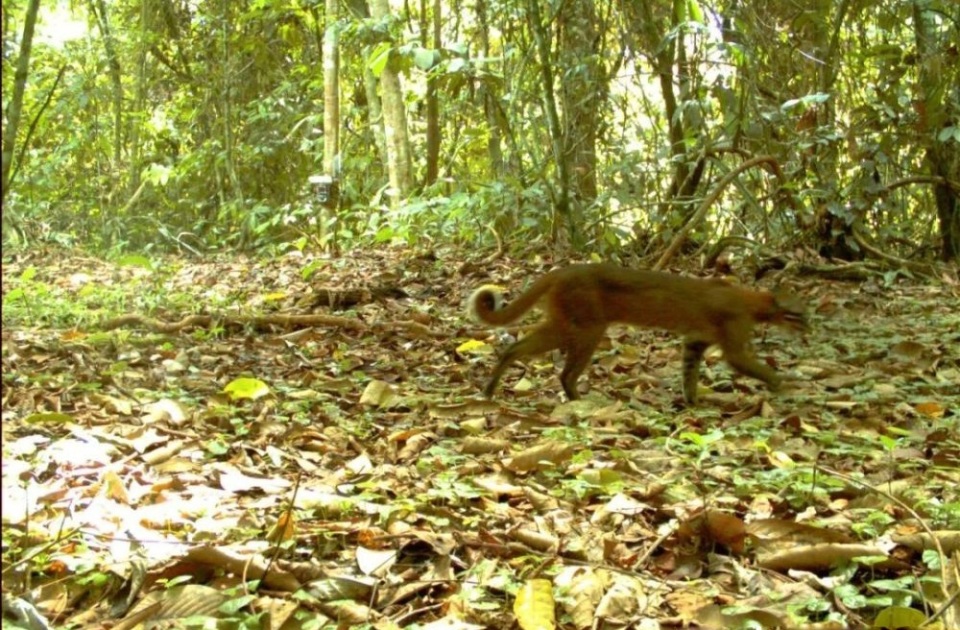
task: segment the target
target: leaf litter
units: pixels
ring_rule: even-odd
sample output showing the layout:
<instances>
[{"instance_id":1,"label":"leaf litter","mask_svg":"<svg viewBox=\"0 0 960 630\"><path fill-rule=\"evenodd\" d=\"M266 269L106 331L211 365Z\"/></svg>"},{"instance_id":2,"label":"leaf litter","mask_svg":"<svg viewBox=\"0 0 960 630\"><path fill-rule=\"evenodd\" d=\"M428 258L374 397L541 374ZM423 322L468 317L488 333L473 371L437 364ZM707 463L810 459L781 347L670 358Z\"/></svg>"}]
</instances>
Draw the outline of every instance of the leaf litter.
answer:
<instances>
[{"instance_id":1,"label":"leaf litter","mask_svg":"<svg viewBox=\"0 0 960 630\"><path fill-rule=\"evenodd\" d=\"M464 314L465 298L480 284L493 282L514 293L552 264L504 259L462 275L449 257L388 249L337 259L291 255L267 262L163 260L149 265L114 264L54 251L9 261L3 268L3 450L4 612L28 627L126 625L207 617L260 620L266 627L495 628L682 627L859 627L920 612L946 628L959 620L946 595L958 591L960 367L960 302L956 283L843 283L800 277L792 281L811 306L814 328L804 340L768 330L758 333L758 351L793 379L775 397L707 354L700 407L681 407L679 341L656 332L614 327L587 373L588 395L569 404L560 395L557 358L545 355L509 372L494 401L478 397L498 351L537 317L503 331L479 327ZM151 327L151 323L189 322L183 328ZM134 314L107 331L102 322Z\"/></svg>"}]
</instances>

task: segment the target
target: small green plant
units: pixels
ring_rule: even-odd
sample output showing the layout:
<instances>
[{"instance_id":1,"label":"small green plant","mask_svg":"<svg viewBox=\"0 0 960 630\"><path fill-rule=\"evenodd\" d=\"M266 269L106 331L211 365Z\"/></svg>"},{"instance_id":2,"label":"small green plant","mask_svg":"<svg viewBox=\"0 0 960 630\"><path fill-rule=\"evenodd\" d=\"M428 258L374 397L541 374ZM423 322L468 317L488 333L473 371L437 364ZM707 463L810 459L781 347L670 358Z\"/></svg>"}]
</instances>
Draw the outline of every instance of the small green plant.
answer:
<instances>
[{"instance_id":1,"label":"small green plant","mask_svg":"<svg viewBox=\"0 0 960 630\"><path fill-rule=\"evenodd\" d=\"M705 460L710 457L713 452L713 446L722 441L725 437L723 431L716 429L708 433L702 434L691 432L684 432L679 435L680 439L679 448L696 454L697 458L695 464L699 468Z\"/></svg>"},{"instance_id":2,"label":"small green plant","mask_svg":"<svg viewBox=\"0 0 960 630\"><path fill-rule=\"evenodd\" d=\"M38 311L40 307L38 301L42 300L50 294L50 287L44 283L36 280L37 270L32 266L25 269L13 283L13 287L4 297L3 320L4 325L16 325L26 321L35 321L40 318Z\"/></svg>"}]
</instances>

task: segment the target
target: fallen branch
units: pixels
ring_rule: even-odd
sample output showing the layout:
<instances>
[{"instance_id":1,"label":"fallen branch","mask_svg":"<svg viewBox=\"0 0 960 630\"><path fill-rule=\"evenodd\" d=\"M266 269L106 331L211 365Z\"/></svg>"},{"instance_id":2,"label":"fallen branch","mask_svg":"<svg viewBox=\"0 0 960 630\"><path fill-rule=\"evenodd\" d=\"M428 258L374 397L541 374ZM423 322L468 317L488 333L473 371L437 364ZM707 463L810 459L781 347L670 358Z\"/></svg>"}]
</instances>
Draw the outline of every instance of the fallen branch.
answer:
<instances>
[{"instance_id":1,"label":"fallen branch","mask_svg":"<svg viewBox=\"0 0 960 630\"><path fill-rule=\"evenodd\" d=\"M105 321L99 326L100 330L108 331L120 328L143 328L156 333L172 334L194 329L208 329L218 325L228 329L249 329L259 332L270 332L278 328L287 329L298 329L321 326L328 327L337 327L352 331L377 331L404 330L419 338L450 338L449 332L432 328L424 324L412 320L366 323L353 318L314 314L305 315L224 316L202 315L193 315L185 317L177 322L167 322L135 314L128 314Z\"/></svg>"},{"instance_id":2,"label":"fallen branch","mask_svg":"<svg viewBox=\"0 0 960 630\"><path fill-rule=\"evenodd\" d=\"M689 234L702 220L711 206L722 194L726 188L730 184L743 172L755 166L762 165L767 165L772 172L781 186L784 181L783 175L775 156L760 156L742 163L724 176L677 234L660 258L652 268L656 270L663 269L684 242Z\"/></svg>"},{"instance_id":3,"label":"fallen branch","mask_svg":"<svg viewBox=\"0 0 960 630\"><path fill-rule=\"evenodd\" d=\"M190 315L177 322L167 322L135 314L128 314L105 321L98 327L102 330L107 331L123 328L143 327L153 332L166 333L175 333L198 328L211 328L218 325L227 328L251 328L257 331L269 331L276 327L285 328L299 328L317 326L335 326L351 330L362 331L368 328L366 324L356 319L318 314L302 315L232 316Z\"/></svg>"},{"instance_id":4,"label":"fallen branch","mask_svg":"<svg viewBox=\"0 0 960 630\"><path fill-rule=\"evenodd\" d=\"M853 233L853 240L865 251L876 258L895 265L904 267L908 269L912 272L931 277L936 277L936 273L932 271L930 265L907 260L888 254L869 244L858 230L854 228Z\"/></svg>"},{"instance_id":5,"label":"fallen branch","mask_svg":"<svg viewBox=\"0 0 960 630\"><path fill-rule=\"evenodd\" d=\"M878 265L867 262L854 262L841 265L822 265L799 263L791 266L792 270L800 275L812 275L833 280L862 282L870 278L882 275L885 270Z\"/></svg>"}]
</instances>

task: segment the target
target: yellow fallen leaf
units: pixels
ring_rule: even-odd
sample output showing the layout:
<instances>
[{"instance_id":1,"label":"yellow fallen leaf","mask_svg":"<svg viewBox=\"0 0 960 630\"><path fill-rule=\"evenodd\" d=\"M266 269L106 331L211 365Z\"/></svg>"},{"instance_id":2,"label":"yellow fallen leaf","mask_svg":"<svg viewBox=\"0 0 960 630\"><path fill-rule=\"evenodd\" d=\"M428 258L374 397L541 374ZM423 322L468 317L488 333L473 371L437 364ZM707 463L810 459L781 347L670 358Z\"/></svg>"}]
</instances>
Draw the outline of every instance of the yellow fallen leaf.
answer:
<instances>
[{"instance_id":1,"label":"yellow fallen leaf","mask_svg":"<svg viewBox=\"0 0 960 630\"><path fill-rule=\"evenodd\" d=\"M555 630L555 604L553 596L551 581L544 579L532 579L526 581L518 592L514 605L514 613L522 630Z\"/></svg>"},{"instance_id":2,"label":"yellow fallen leaf","mask_svg":"<svg viewBox=\"0 0 960 630\"><path fill-rule=\"evenodd\" d=\"M457 354L484 354L493 351L490 345L483 341L474 339L470 339L460 344L455 350Z\"/></svg>"},{"instance_id":3,"label":"yellow fallen leaf","mask_svg":"<svg viewBox=\"0 0 960 630\"><path fill-rule=\"evenodd\" d=\"M232 400L243 399L248 399L255 400L264 396L270 393L269 387L262 381L256 378L242 377L233 380L224 387L223 392L227 394Z\"/></svg>"},{"instance_id":4,"label":"yellow fallen leaf","mask_svg":"<svg viewBox=\"0 0 960 630\"><path fill-rule=\"evenodd\" d=\"M936 402L929 401L916 404L914 407L917 412L929 418L939 418L943 417L945 411L943 406Z\"/></svg>"},{"instance_id":5,"label":"yellow fallen leaf","mask_svg":"<svg viewBox=\"0 0 960 630\"><path fill-rule=\"evenodd\" d=\"M772 451L768 456L769 463L779 469L792 469L796 467L796 464L792 458L786 453L782 451Z\"/></svg>"}]
</instances>

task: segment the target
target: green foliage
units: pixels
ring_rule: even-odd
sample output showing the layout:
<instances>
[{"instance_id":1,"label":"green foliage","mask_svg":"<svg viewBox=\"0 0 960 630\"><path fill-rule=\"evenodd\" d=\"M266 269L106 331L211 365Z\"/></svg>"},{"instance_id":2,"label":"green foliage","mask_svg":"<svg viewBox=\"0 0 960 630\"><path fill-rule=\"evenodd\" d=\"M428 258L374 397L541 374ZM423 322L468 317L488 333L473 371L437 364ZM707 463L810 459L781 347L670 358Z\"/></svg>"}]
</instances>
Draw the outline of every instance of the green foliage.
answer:
<instances>
[{"instance_id":1,"label":"green foliage","mask_svg":"<svg viewBox=\"0 0 960 630\"><path fill-rule=\"evenodd\" d=\"M4 326L54 327L61 328L81 327L95 319L104 311L123 312L130 296L124 291L116 288L86 284L74 291L63 285L72 278L38 278L36 269L30 266L17 278L12 279L8 293L4 297L3 320ZM83 282L83 278L77 278L79 282Z\"/></svg>"},{"instance_id":2,"label":"green foliage","mask_svg":"<svg viewBox=\"0 0 960 630\"><path fill-rule=\"evenodd\" d=\"M463 20L443 20L439 46L427 40L432 15L408 14L406 5L384 21L365 16L365 6L329 22L322 6L256 1L143 7L125 0L106 7L111 47L97 28L65 42L50 36L53 18L43 19L33 46L12 181L4 200L4 245L20 247L43 241L107 251L178 251L198 255L227 250L346 247L395 241L475 243L487 238L484 227L491 224L515 246L572 222L586 247L602 252L672 235L719 177L750 155L775 155L787 180L774 183L763 173L745 172L705 216L698 240L729 232L780 242L798 240L798 228L852 256L862 255L852 230L887 239L909 256L930 243L933 199L929 185L890 190L890 183L928 167L932 155L949 164L960 144L956 51L950 47L958 18L955 3L933 0L918 8L928 39L919 38L911 4L881 2L872 13L843 13L830 2L804 14L796 25L791 3L773 2L761 13L747 6L707 7L696 1L616 7L583 50L552 27L580 28L577 18L597 7L551 7L548 59L541 59L528 5L508 1L468 8ZM376 81L388 64L402 78L413 170L420 186L398 203L386 203L387 173ZM336 159L341 205L332 213L320 205L308 179L323 169L324 130L322 52L324 28L339 33L340 143ZM5 6L4 106L13 89L23 6ZM425 180L428 81L439 102L439 180L428 185ZM707 156L705 176L682 196L670 186L671 178L688 176L700 157ZM548 101L559 106L559 139L544 119ZM784 183L802 205L785 207L772 193ZM666 68L682 67L685 73L658 81L662 54ZM79 4L70 15L81 24L98 24ZM815 64L804 54L779 54L783 48L821 51Z\"/></svg>"}]
</instances>

